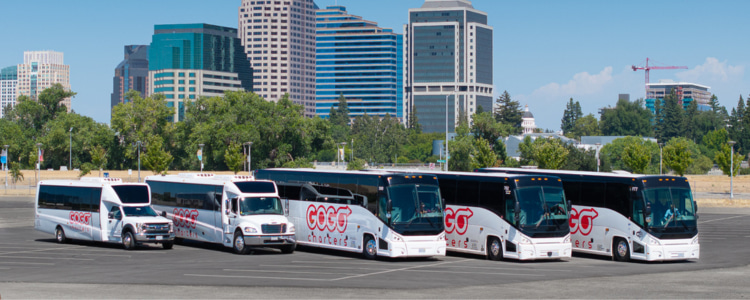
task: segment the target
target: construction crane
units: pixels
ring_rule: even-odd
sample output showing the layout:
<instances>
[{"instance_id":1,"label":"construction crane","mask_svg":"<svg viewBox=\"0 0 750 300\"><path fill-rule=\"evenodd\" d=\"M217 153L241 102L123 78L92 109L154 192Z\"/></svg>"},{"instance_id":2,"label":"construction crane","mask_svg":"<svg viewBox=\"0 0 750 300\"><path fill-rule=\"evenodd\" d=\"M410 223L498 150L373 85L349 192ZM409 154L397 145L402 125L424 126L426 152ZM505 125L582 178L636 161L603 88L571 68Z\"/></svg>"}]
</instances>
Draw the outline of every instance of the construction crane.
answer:
<instances>
[{"instance_id":1,"label":"construction crane","mask_svg":"<svg viewBox=\"0 0 750 300\"><path fill-rule=\"evenodd\" d=\"M632 65L632 66L633 71L641 70L645 70L645 81L646 95L647 93L648 85L650 82L649 76L650 70L657 70L678 69L688 69L688 67L686 66L649 66L649 58L647 58L646 61L646 65L644 66L638 66Z\"/></svg>"}]
</instances>

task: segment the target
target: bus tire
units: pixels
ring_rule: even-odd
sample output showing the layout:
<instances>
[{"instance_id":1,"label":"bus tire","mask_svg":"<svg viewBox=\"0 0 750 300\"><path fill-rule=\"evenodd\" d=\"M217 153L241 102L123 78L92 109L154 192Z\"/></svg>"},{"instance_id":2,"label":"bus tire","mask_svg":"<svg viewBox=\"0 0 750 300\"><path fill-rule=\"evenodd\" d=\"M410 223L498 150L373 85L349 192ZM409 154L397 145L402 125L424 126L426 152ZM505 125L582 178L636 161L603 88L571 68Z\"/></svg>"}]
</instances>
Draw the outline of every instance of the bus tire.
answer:
<instances>
[{"instance_id":1,"label":"bus tire","mask_svg":"<svg viewBox=\"0 0 750 300\"><path fill-rule=\"evenodd\" d=\"M128 230L123 233L122 238L122 243L125 250L132 250L136 248L136 242L134 237L131 231Z\"/></svg>"},{"instance_id":2,"label":"bus tire","mask_svg":"<svg viewBox=\"0 0 750 300\"><path fill-rule=\"evenodd\" d=\"M375 259L377 256L377 244L373 237L370 235L365 235L363 241L364 241L363 246L363 254L364 258L369 259Z\"/></svg>"},{"instance_id":3,"label":"bus tire","mask_svg":"<svg viewBox=\"0 0 750 300\"><path fill-rule=\"evenodd\" d=\"M172 241L168 241L170 242L163 242L162 245L164 249L172 249L174 245L174 242Z\"/></svg>"},{"instance_id":4,"label":"bus tire","mask_svg":"<svg viewBox=\"0 0 750 300\"><path fill-rule=\"evenodd\" d=\"M502 244L498 238L496 237L490 237L487 242L487 258L491 260L500 261L503 257L503 253Z\"/></svg>"},{"instance_id":5,"label":"bus tire","mask_svg":"<svg viewBox=\"0 0 750 300\"><path fill-rule=\"evenodd\" d=\"M625 262L630 260L630 253L629 246L626 240L622 238L615 238L613 242L613 249L612 247L613 256L616 261Z\"/></svg>"},{"instance_id":6,"label":"bus tire","mask_svg":"<svg viewBox=\"0 0 750 300\"><path fill-rule=\"evenodd\" d=\"M237 254L246 254L248 251L248 247L245 245L244 238L243 234L238 230L239 231L235 231L232 247L234 253Z\"/></svg>"},{"instance_id":7,"label":"bus tire","mask_svg":"<svg viewBox=\"0 0 750 300\"><path fill-rule=\"evenodd\" d=\"M183 238L176 238L178 237L175 238L173 243L175 244L182 245L184 241Z\"/></svg>"},{"instance_id":8,"label":"bus tire","mask_svg":"<svg viewBox=\"0 0 750 300\"><path fill-rule=\"evenodd\" d=\"M55 228L55 238L57 242L57 243L64 244L62 243L67 243L68 240L65 234L63 229L59 226Z\"/></svg>"},{"instance_id":9,"label":"bus tire","mask_svg":"<svg viewBox=\"0 0 750 300\"><path fill-rule=\"evenodd\" d=\"M293 244L291 245L289 245L281 246L280 249L283 254L289 254L293 253L295 249L295 245Z\"/></svg>"}]
</instances>

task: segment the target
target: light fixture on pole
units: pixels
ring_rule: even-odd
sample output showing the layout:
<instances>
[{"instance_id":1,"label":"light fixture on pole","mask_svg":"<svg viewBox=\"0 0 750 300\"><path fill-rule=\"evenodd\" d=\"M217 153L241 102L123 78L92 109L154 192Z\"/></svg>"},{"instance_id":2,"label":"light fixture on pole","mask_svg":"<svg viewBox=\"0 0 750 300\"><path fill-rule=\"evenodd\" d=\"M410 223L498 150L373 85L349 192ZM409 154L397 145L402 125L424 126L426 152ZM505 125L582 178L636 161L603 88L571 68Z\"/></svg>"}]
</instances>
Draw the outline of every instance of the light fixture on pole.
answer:
<instances>
[{"instance_id":1,"label":"light fixture on pole","mask_svg":"<svg viewBox=\"0 0 750 300\"><path fill-rule=\"evenodd\" d=\"M245 142L247 143L243 143L248 146L247 159L248 171L248 175L251 175L252 177L251 160L251 147L253 143L254 142Z\"/></svg>"},{"instance_id":2,"label":"light fixture on pole","mask_svg":"<svg viewBox=\"0 0 750 300\"><path fill-rule=\"evenodd\" d=\"M141 160L140 153L142 142L140 141L136 141L136 145L138 153L138 182L141 182Z\"/></svg>"},{"instance_id":3,"label":"light fixture on pole","mask_svg":"<svg viewBox=\"0 0 750 300\"><path fill-rule=\"evenodd\" d=\"M729 141L728 144L730 144L731 151L730 158L730 199L733 199L733 176L734 178L733 169L734 171L733 162L733 146L737 143L734 141Z\"/></svg>"},{"instance_id":4,"label":"light fixture on pole","mask_svg":"<svg viewBox=\"0 0 750 300\"><path fill-rule=\"evenodd\" d=\"M658 143L660 150L660 173L658 174L662 175L663 174L662 169L663 162L662 164L663 158L663 143Z\"/></svg>"},{"instance_id":5,"label":"light fixture on pole","mask_svg":"<svg viewBox=\"0 0 750 300\"><path fill-rule=\"evenodd\" d=\"M200 166L200 170L201 174L203 172L203 168L204 166L202 158L203 156L203 150L204 144L200 143L202 144L197 145L200 147L199 156Z\"/></svg>"},{"instance_id":6,"label":"light fixture on pole","mask_svg":"<svg viewBox=\"0 0 750 300\"><path fill-rule=\"evenodd\" d=\"M599 151L601 144L602 143L596 143L596 156L597 172L599 172L600 161L599 156Z\"/></svg>"}]
</instances>

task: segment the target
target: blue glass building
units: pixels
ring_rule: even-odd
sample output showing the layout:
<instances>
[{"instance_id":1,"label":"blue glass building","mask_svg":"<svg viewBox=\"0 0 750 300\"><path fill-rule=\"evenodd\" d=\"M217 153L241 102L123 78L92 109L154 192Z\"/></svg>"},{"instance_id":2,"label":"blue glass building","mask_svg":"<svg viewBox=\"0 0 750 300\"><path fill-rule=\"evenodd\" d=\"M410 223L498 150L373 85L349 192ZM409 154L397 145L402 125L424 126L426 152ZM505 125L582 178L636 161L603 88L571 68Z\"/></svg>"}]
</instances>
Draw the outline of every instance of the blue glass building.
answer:
<instances>
[{"instance_id":1,"label":"blue glass building","mask_svg":"<svg viewBox=\"0 0 750 300\"><path fill-rule=\"evenodd\" d=\"M174 120L182 120L184 116L184 101L192 101L202 96L223 96L224 91L237 90L253 91L252 69L237 34L237 29L207 24L169 24L167 25L156 25L149 49L149 95L159 93L166 97L167 105L175 110Z\"/></svg>"},{"instance_id":2,"label":"blue glass building","mask_svg":"<svg viewBox=\"0 0 750 300\"><path fill-rule=\"evenodd\" d=\"M113 78L113 91L111 95L111 107L114 108L117 104L127 102L124 96L128 91L133 90L138 91L143 98L148 94L148 45L126 45L124 48L124 59L115 69L115 74Z\"/></svg>"},{"instance_id":3,"label":"blue glass building","mask_svg":"<svg viewBox=\"0 0 750 300\"><path fill-rule=\"evenodd\" d=\"M316 115L328 119L331 108L337 108L340 94L346 98L351 117L367 114L373 116L383 117L387 114L403 119L403 42L402 35L394 33L391 29L379 28L376 23L348 13L344 6L330 6L316 12Z\"/></svg>"}]
</instances>

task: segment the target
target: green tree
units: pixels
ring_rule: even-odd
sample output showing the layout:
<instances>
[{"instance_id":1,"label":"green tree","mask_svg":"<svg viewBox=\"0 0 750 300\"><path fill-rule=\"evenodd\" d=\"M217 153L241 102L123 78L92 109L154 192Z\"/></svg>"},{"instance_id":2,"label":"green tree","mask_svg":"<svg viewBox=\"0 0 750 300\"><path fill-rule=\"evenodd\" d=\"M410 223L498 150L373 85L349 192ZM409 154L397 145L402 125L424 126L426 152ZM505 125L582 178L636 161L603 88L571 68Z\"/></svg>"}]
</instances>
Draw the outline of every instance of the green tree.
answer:
<instances>
[{"instance_id":1,"label":"green tree","mask_svg":"<svg viewBox=\"0 0 750 300\"><path fill-rule=\"evenodd\" d=\"M651 112L645 108L642 98L632 102L624 99L620 99L614 108L606 109L602 115L600 120L601 134L605 136L651 136L652 132L651 118L652 118Z\"/></svg>"},{"instance_id":2,"label":"green tree","mask_svg":"<svg viewBox=\"0 0 750 300\"><path fill-rule=\"evenodd\" d=\"M147 150L145 154L142 159L143 163L143 166L147 169L152 171L154 175L162 174L166 174L167 171L173 159L172 155L168 152L163 149L163 142L162 138L157 136L148 141L146 146Z\"/></svg>"},{"instance_id":3,"label":"green tree","mask_svg":"<svg viewBox=\"0 0 750 300\"><path fill-rule=\"evenodd\" d=\"M702 137L702 142L699 146L702 153L709 157L716 157L716 153L721 150L723 145L727 144L729 140L728 134L727 130L723 128L719 128L718 130L714 130L707 133Z\"/></svg>"},{"instance_id":4,"label":"green tree","mask_svg":"<svg viewBox=\"0 0 750 300\"><path fill-rule=\"evenodd\" d=\"M576 147L576 145L569 143L565 143L564 146L568 151L568 155L565 161L564 165L561 169L569 170L586 171L596 171L596 150L594 149L588 150L581 148Z\"/></svg>"},{"instance_id":5,"label":"green tree","mask_svg":"<svg viewBox=\"0 0 750 300\"><path fill-rule=\"evenodd\" d=\"M224 155L226 164L228 168L236 174L241 170L245 161L247 156L243 154L240 150L241 146L236 143L231 143L225 151Z\"/></svg>"},{"instance_id":6,"label":"green tree","mask_svg":"<svg viewBox=\"0 0 750 300\"><path fill-rule=\"evenodd\" d=\"M679 138L674 138L668 141L664 147L664 164L680 176L684 175L687 169L693 162L692 154L689 148L689 141L683 137L677 137Z\"/></svg>"},{"instance_id":7,"label":"green tree","mask_svg":"<svg viewBox=\"0 0 750 300\"><path fill-rule=\"evenodd\" d=\"M673 89L670 95L666 96L664 100L664 112L660 130L660 135L657 139L661 142L670 141L672 138L684 136L685 132L684 123L684 110L678 102L677 97Z\"/></svg>"},{"instance_id":8,"label":"green tree","mask_svg":"<svg viewBox=\"0 0 750 300\"><path fill-rule=\"evenodd\" d=\"M23 181L24 179L23 173L21 172L20 163L14 162L10 162L8 163L9 167L9 171L12 182L14 185L19 181Z\"/></svg>"},{"instance_id":9,"label":"green tree","mask_svg":"<svg viewBox=\"0 0 750 300\"><path fill-rule=\"evenodd\" d=\"M651 154L642 139L640 142L631 144L626 146L622 154L622 158L625 165L635 173L641 174L645 173L645 171L651 159Z\"/></svg>"},{"instance_id":10,"label":"green tree","mask_svg":"<svg viewBox=\"0 0 750 300\"><path fill-rule=\"evenodd\" d=\"M505 161L507 155L505 150L505 146L501 137L510 135L513 130L513 128L509 125L497 122L489 111L473 115L473 123L471 127L471 132L474 137L486 140L489 144L496 156L495 160Z\"/></svg>"},{"instance_id":11,"label":"green tree","mask_svg":"<svg viewBox=\"0 0 750 300\"><path fill-rule=\"evenodd\" d=\"M99 178L101 175L102 169L106 166L107 162L107 152L105 148L101 146L97 145L90 149L89 153L91 157L91 162L94 167L99 170Z\"/></svg>"},{"instance_id":12,"label":"green tree","mask_svg":"<svg viewBox=\"0 0 750 300\"><path fill-rule=\"evenodd\" d=\"M137 141L145 142L153 137L158 136L164 141L171 141L174 128L174 123L170 122L170 118L174 115L174 111L170 110L167 106L165 100L165 96L158 94L144 98L135 90L131 90L124 96L132 101L125 103L121 103L112 108L111 126L112 130L117 133L123 145L129 145L124 148L124 157L130 161L129 167L134 167L137 162L137 149L135 146Z\"/></svg>"},{"instance_id":13,"label":"green tree","mask_svg":"<svg viewBox=\"0 0 750 300\"><path fill-rule=\"evenodd\" d=\"M725 175L729 176L731 175L736 176L738 175L742 160L742 156L737 153L732 154L730 145L724 144L719 152L718 150L715 157L716 163Z\"/></svg>"},{"instance_id":14,"label":"green tree","mask_svg":"<svg viewBox=\"0 0 750 300\"><path fill-rule=\"evenodd\" d=\"M589 114L585 116L577 119L574 125L569 133L567 131L565 134L566 137L577 139L580 139L581 136L601 136L599 122L593 114Z\"/></svg>"},{"instance_id":15,"label":"green tree","mask_svg":"<svg viewBox=\"0 0 750 300\"><path fill-rule=\"evenodd\" d=\"M502 95L498 98L495 111L495 117L497 122L511 126L513 129L512 134L515 135L522 133L522 126L521 128L523 112L519 102L511 99L511 97L507 91L504 91Z\"/></svg>"},{"instance_id":16,"label":"green tree","mask_svg":"<svg viewBox=\"0 0 750 300\"><path fill-rule=\"evenodd\" d=\"M654 174L658 173L659 163L659 148L658 144L650 141L645 141L642 137L636 136L628 136L613 140L610 144L604 145L600 150L599 155L601 162L600 170L604 171L615 170L625 170L636 173L640 173L635 170L625 163L624 154L626 146L627 147L634 144L641 144L647 149L651 160L646 168L642 173L650 174Z\"/></svg>"},{"instance_id":17,"label":"green tree","mask_svg":"<svg viewBox=\"0 0 750 300\"><path fill-rule=\"evenodd\" d=\"M534 158L538 163L540 168L557 170L562 168L569 153L569 152L564 146L562 141L556 138L546 139L540 139L535 140Z\"/></svg>"},{"instance_id":18,"label":"green tree","mask_svg":"<svg viewBox=\"0 0 750 300\"><path fill-rule=\"evenodd\" d=\"M561 128L566 137L572 138L575 136L569 133L571 133L576 125L576 121L583 116L581 109L580 103L577 101L574 103L571 97L565 108L561 122Z\"/></svg>"},{"instance_id":19,"label":"green tree","mask_svg":"<svg viewBox=\"0 0 750 300\"><path fill-rule=\"evenodd\" d=\"M338 105L335 110L332 106L329 119L332 125L332 136L334 141L339 142L343 142L349 140L350 129L350 125L351 121L347 101L342 92L339 98Z\"/></svg>"},{"instance_id":20,"label":"green tree","mask_svg":"<svg viewBox=\"0 0 750 300\"><path fill-rule=\"evenodd\" d=\"M448 161L449 170L456 171L471 171L474 164L474 157L476 154L476 150L474 147L473 137L469 134L470 130L466 118L459 118L459 125L456 129L456 135L455 140L448 142L450 159Z\"/></svg>"},{"instance_id":21,"label":"green tree","mask_svg":"<svg viewBox=\"0 0 750 300\"><path fill-rule=\"evenodd\" d=\"M473 164L472 169L499 166L497 156L491 147L490 142L481 137L474 140L474 146L476 150L475 155L473 160Z\"/></svg>"},{"instance_id":22,"label":"green tree","mask_svg":"<svg viewBox=\"0 0 750 300\"><path fill-rule=\"evenodd\" d=\"M360 158L355 158L355 159L347 164L347 170L361 170L365 169L366 161Z\"/></svg>"}]
</instances>

